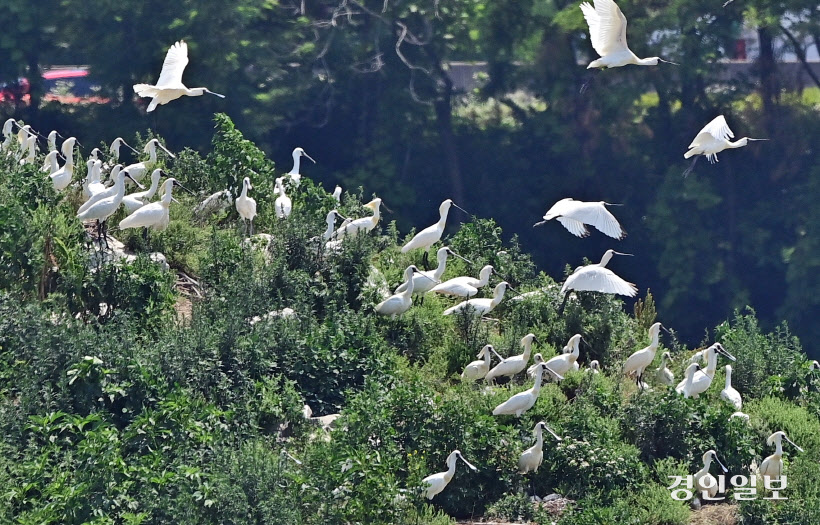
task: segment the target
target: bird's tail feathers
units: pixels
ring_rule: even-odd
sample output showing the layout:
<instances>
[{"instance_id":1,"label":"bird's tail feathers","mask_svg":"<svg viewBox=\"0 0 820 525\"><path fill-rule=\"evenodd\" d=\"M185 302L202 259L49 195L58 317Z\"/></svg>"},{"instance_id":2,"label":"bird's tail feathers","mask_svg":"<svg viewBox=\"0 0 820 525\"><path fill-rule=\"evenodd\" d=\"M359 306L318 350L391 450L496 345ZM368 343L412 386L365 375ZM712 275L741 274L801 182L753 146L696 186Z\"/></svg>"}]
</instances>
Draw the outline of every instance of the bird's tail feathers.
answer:
<instances>
[{"instance_id":1,"label":"bird's tail feathers","mask_svg":"<svg viewBox=\"0 0 820 525\"><path fill-rule=\"evenodd\" d=\"M159 90L155 86L147 84L137 84L133 86L134 92L141 97L155 97Z\"/></svg>"}]
</instances>

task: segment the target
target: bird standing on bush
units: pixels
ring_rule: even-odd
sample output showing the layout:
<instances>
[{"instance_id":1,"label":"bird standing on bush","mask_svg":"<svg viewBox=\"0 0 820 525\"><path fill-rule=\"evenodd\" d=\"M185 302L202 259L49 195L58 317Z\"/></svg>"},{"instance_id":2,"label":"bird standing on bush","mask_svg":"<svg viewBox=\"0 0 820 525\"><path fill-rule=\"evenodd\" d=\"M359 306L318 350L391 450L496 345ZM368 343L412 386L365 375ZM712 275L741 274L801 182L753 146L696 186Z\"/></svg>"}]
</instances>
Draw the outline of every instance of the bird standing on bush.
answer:
<instances>
[{"instance_id":1,"label":"bird standing on bush","mask_svg":"<svg viewBox=\"0 0 820 525\"><path fill-rule=\"evenodd\" d=\"M427 499L431 499L444 490L454 476L457 459L461 459L473 472L479 470L467 461L463 456L459 450L454 450L447 458L446 463L448 470L444 472L437 473L426 477L421 482Z\"/></svg>"},{"instance_id":2,"label":"bird standing on bush","mask_svg":"<svg viewBox=\"0 0 820 525\"><path fill-rule=\"evenodd\" d=\"M428 264L429 252L431 246L440 240L444 230L450 207L454 206L460 210L465 211L449 199L447 199L440 204L439 210L440 218L436 223L426 228L419 232L401 248L401 253L406 253L414 249L424 249L423 263L426 268Z\"/></svg>"},{"instance_id":3,"label":"bird standing on bush","mask_svg":"<svg viewBox=\"0 0 820 525\"><path fill-rule=\"evenodd\" d=\"M653 361L659 345L659 334L662 326L660 322L656 322L649 328L649 335L651 339L650 345L640 350L635 352L627 359L622 368L623 375L629 376L634 374L636 383L643 390L643 384L642 377L645 370Z\"/></svg>"},{"instance_id":4,"label":"bird standing on bush","mask_svg":"<svg viewBox=\"0 0 820 525\"><path fill-rule=\"evenodd\" d=\"M536 472L543 460L543 430L548 431L558 441L562 441L562 438L549 428L544 421L535 424L534 431L536 438L535 444L531 447L525 450L521 455L518 461L518 470L519 474L526 474L529 472Z\"/></svg>"},{"instance_id":5,"label":"bird standing on bush","mask_svg":"<svg viewBox=\"0 0 820 525\"><path fill-rule=\"evenodd\" d=\"M256 209L256 201L247 195L249 189L253 189L249 177L245 177L243 180L243 187L240 196L236 198L235 205L237 211L242 219L245 226L246 234L253 235L253 220L257 214Z\"/></svg>"},{"instance_id":6,"label":"bird standing on bush","mask_svg":"<svg viewBox=\"0 0 820 525\"><path fill-rule=\"evenodd\" d=\"M511 378L517 374L525 370L529 361L533 343L537 341L536 336L530 332L520 340L520 344L523 349L522 354L512 356L504 359L486 374L485 380L489 383L494 383L496 378L506 376Z\"/></svg>"},{"instance_id":7,"label":"bird standing on bush","mask_svg":"<svg viewBox=\"0 0 820 525\"><path fill-rule=\"evenodd\" d=\"M472 381L476 381L485 377L490 367L491 357L494 353L500 360L504 359L497 353L492 345L486 344L481 350L477 356L479 360L470 362L465 368L461 375L462 379Z\"/></svg>"},{"instance_id":8,"label":"bird standing on bush","mask_svg":"<svg viewBox=\"0 0 820 525\"><path fill-rule=\"evenodd\" d=\"M537 400L542 384L542 376L546 370L559 380L563 380L563 377L552 370L544 363L541 363L536 370L536 374L533 387L529 389L514 395L504 402L494 408L493 415L513 415L519 417L533 406Z\"/></svg>"}]
</instances>

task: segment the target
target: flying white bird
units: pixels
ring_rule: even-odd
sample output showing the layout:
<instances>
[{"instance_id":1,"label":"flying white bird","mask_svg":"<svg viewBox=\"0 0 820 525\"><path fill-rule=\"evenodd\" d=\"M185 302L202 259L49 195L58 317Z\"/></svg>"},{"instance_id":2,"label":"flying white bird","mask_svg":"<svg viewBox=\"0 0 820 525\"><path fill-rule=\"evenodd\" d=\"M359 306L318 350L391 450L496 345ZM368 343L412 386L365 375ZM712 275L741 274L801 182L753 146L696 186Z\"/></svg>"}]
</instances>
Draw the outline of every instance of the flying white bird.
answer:
<instances>
[{"instance_id":1,"label":"flying white bird","mask_svg":"<svg viewBox=\"0 0 820 525\"><path fill-rule=\"evenodd\" d=\"M731 384L731 378L732 368L730 364L725 366L726 373L725 386L720 395L721 399L733 406L738 412L742 407L742 398L740 394Z\"/></svg>"},{"instance_id":2,"label":"flying white bird","mask_svg":"<svg viewBox=\"0 0 820 525\"><path fill-rule=\"evenodd\" d=\"M413 275L414 287L414 295L423 295L440 283L440 280L446 269L446 263L448 255L452 255L472 264L471 262L455 253L448 247L442 247L437 252L437 269L426 271L420 271ZM406 284L402 284L394 291L397 293L402 292Z\"/></svg>"},{"instance_id":3,"label":"flying white bird","mask_svg":"<svg viewBox=\"0 0 820 525\"><path fill-rule=\"evenodd\" d=\"M376 313L383 315L389 315L393 318L404 313L409 310L412 305L413 283L413 274L419 270L413 265L409 265L404 272L404 280L406 285L402 292L394 294L375 306Z\"/></svg>"},{"instance_id":4,"label":"flying white bird","mask_svg":"<svg viewBox=\"0 0 820 525\"><path fill-rule=\"evenodd\" d=\"M275 200L274 206L277 218L282 219L288 218L292 210L292 201L285 193L282 176L275 179L275 188L277 190L273 193L278 193L279 195Z\"/></svg>"},{"instance_id":5,"label":"flying white bird","mask_svg":"<svg viewBox=\"0 0 820 525\"><path fill-rule=\"evenodd\" d=\"M631 354L622 367L623 374L627 376L634 374L636 379L636 383L640 388L644 370L652 363L659 345L659 336L662 325L660 322L655 322L649 329L649 334L651 341L649 346Z\"/></svg>"},{"instance_id":6,"label":"flying white bird","mask_svg":"<svg viewBox=\"0 0 820 525\"><path fill-rule=\"evenodd\" d=\"M582 3L580 7L589 27L590 39L593 48L602 57L591 62L586 69L595 68L610 68L624 66L630 64L646 66L657 65L659 61L669 62L658 57L639 58L628 48L626 35L627 21L617 4L612 0L594 0L594 8L587 2Z\"/></svg>"},{"instance_id":7,"label":"flying white bird","mask_svg":"<svg viewBox=\"0 0 820 525\"><path fill-rule=\"evenodd\" d=\"M772 446L773 444L777 447L775 453L764 459L758 470L758 478L762 478L766 476L773 480L779 480L783 470L783 464L782 457L783 453L782 444L782 439L784 439L797 449L799 452L803 452L802 448L798 446L787 437L784 431L779 431L774 433L767 438L767 445Z\"/></svg>"},{"instance_id":8,"label":"flying white bird","mask_svg":"<svg viewBox=\"0 0 820 525\"><path fill-rule=\"evenodd\" d=\"M158 139L154 138L147 142L143 150L144 152L149 154L149 160L135 163L130 165L125 168L132 176L134 180L139 181L152 169L158 160L156 151L157 147L161 148L166 154L172 158L176 156L172 153L161 144Z\"/></svg>"},{"instance_id":9,"label":"flying white bird","mask_svg":"<svg viewBox=\"0 0 820 525\"><path fill-rule=\"evenodd\" d=\"M542 384L542 378L544 371L548 371L561 381L563 377L551 370L545 363L541 363L536 370L536 374L533 387L529 389L514 395L506 401L493 409L493 415L513 415L519 417L533 406L537 400Z\"/></svg>"},{"instance_id":10,"label":"flying white bird","mask_svg":"<svg viewBox=\"0 0 820 525\"><path fill-rule=\"evenodd\" d=\"M672 361L671 354L668 352L664 352L661 359L661 363L659 367L655 372L655 377L658 382L667 386L674 386L674 374L667 366L668 363Z\"/></svg>"},{"instance_id":11,"label":"flying white bird","mask_svg":"<svg viewBox=\"0 0 820 525\"><path fill-rule=\"evenodd\" d=\"M713 499L717 493L718 487L718 481L709 472L710 466L713 458L719 465L725 474L728 470L717 457L715 450L708 450L702 457L704 467L693 475L693 481L698 493Z\"/></svg>"},{"instance_id":12,"label":"flying white bird","mask_svg":"<svg viewBox=\"0 0 820 525\"><path fill-rule=\"evenodd\" d=\"M534 431L536 438L535 444L531 447L525 450L521 455L518 461L518 472L521 474L526 474L529 472L536 472L543 460L543 430L547 430L558 442L563 439L548 427L545 422L541 421L535 425Z\"/></svg>"},{"instance_id":13,"label":"flying white bird","mask_svg":"<svg viewBox=\"0 0 820 525\"><path fill-rule=\"evenodd\" d=\"M175 178L168 178L163 185L163 196L160 201L144 205L139 208L120 222L118 227L121 229L145 227L159 231L162 231L166 229L170 221L169 209L172 198L172 192L173 186L178 186L183 189L185 189Z\"/></svg>"},{"instance_id":14,"label":"flying white bird","mask_svg":"<svg viewBox=\"0 0 820 525\"><path fill-rule=\"evenodd\" d=\"M151 184L148 190L129 194L123 198L123 204L126 210L126 213L130 215L140 208L148 203L154 196L159 186L159 181L161 176L166 175L162 170L158 168L153 171L151 175Z\"/></svg>"},{"instance_id":15,"label":"flying white bird","mask_svg":"<svg viewBox=\"0 0 820 525\"><path fill-rule=\"evenodd\" d=\"M732 149L746 146L749 141L763 141L769 139L759 139L744 137L737 141L732 142L728 139L734 138L734 134L730 129L723 115L719 115L705 126L696 136L690 145L688 146L689 150L684 155L685 159L696 156L689 168L684 172L684 176L688 175L693 169L697 161L701 155L706 156L710 163L714 163L718 161L716 154L726 149Z\"/></svg>"},{"instance_id":16,"label":"flying white bird","mask_svg":"<svg viewBox=\"0 0 820 525\"><path fill-rule=\"evenodd\" d=\"M492 345L488 344L481 349L477 356L479 360L470 362L465 368L461 375L462 379L470 381L476 381L485 377L489 370L492 356L494 353L500 360L504 360L497 354Z\"/></svg>"},{"instance_id":17,"label":"flying white bird","mask_svg":"<svg viewBox=\"0 0 820 525\"><path fill-rule=\"evenodd\" d=\"M294 187L298 187L301 179L300 168L300 158L303 156L309 159L315 164L317 162L309 156L301 147L297 147L292 151L293 163L292 169L286 175L294 185ZM279 194L279 189L275 188L273 194Z\"/></svg>"},{"instance_id":18,"label":"flying white bird","mask_svg":"<svg viewBox=\"0 0 820 525\"><path fill-rule=\"evenodd\" d=\"M503 299L506 290L509 285L506 281L503 281L494 288L492 299L488 298L470 299L444 310L443 315L450 315L464 312L469 313L475 316L482 316L492 311Z\"/></svg>"},{"instance_id":19,"label":"flying white bird","mask_svg":"<svg viewBox=\"0 0 820 525\"><path fill-rule=\"evenodd\" d=\"M466 276L456 277L443 282L434 286L430 291L436 293L458 297L468 298L477 294L479 289L487 285L492 274L496 273L494 269L491 265L486 265L480 270L478 278Z\"/></svg>"},{"instance_id":20,"label":"flying white bird","mask_svg":"<svg viewBox=\"0 0 820 525\"><path fill-rule=\"evenodd\" d=\"M247 196L248 190L253 189L249 177L245 177L243 180L243 187L240 196L236 198L235 205L237 211L242 219L245 226L246 234L249 230L249 235L253 235L253 220L257 214L256 209L256 201L252 198Z\"/></svg>"},{"instance_id":21,"label":"flying white bird","mask_svg":"<svg viewBox=\"0 0 820 525\"><path fill-rule=\"evenodd\" d=\"M444 230L450 207L454 206L459 209L464 210L458 206L450 199L446 199L440 204L439 209L440 218L436 223L420 231L400 249L402 253L406 253L414 249L425 249L424 263L427 264L427 259L431 246L440 240Z\"/></svg>"},{"instance_id":22,"label":"flying white bird","mask_svg":"<svg viewBox=\"0 0 820 525\"><path fill-rule=\"evenodd\" d=\"M571 198L566 198L559 201L551 207L543 217L544 220L534 224L534 227L542 225L552 219L557 219L569 232L578 237L587 237L589 232L585 225L591 225L606 235L619 240L625 237L626 233L621 227L616 218L607 210L606 206L611 204L602 201L598 202L589 202L577 201Z\"/></svg>"},{"instance_id":23,"label":"flying white bird","mask_svg":"<svg viewBox=\"0 0 820 525\"><path fill-rule=\"evenodd\" d=\"M520 340L520 345L523 349L522 354L512 356L503 359L485 375L485 380L490 384L494 383L496 378L501 377L512 377L526 369L529 361L532 349L532 344L537 341L536 336L530 332Z\"/></svg>"},{"instance_id":24,"label":"flying white bird","mask_svg":"<svg viewBox=\"0 0 820 525\"><path fill-rule=\"evenodd\" d=\"M199 96L208 93L225 99L224 95L213 92L204 87L188 88L182 83L183 72L189 61L187 44L183 41L178 41L170 47L166 55L160 75L156 85L142 84L133 85L134 92L141 97L153 97L146 111L151 112L159 105L163 105L184 95L189 96Z\"/></svg>"},{"instance_id":25,"label":"flying white bird","mask_svg":"<svg viewBox=\"0 0 820 525\"><path fill-rule=\"evenodd\" d=\"M637 287L632 283L626 281L606 267L613 255L631 255L610 250L605 251L600 263L577 267L573 273L567 278L561 289L564 299L558 311L562 312L571 291L594 291L604 293L617 294L632 297L637 294Z\"/></svg>"},{"instance_id":26,"label":"flying white bird","mask_svg":"<svg viewBox=\"0 0 820 525\"><path fill-rule=\"evenodd\" d=\"M457 459L461 459L468 467L474 471L479 470L464 458L459 450L454 450L447 458L446 463L448 470L444 472L437 473L424 478L421 482L425 492L426 499L431 499L444 490L454 476Z\"/></svg>"},{"instance_id":27,"label":"flying white bird","mask_svg":"<svg viewBox=\"0 0 820 525\"><path fill-rule=\"evenodd\" d=\"M579 356L579 344L583 337L579 334L574 334L569 340L562 353L546 361L546 365L559 374L565 374L570 371L573 370Z\"/></svg>"}]
</instances>

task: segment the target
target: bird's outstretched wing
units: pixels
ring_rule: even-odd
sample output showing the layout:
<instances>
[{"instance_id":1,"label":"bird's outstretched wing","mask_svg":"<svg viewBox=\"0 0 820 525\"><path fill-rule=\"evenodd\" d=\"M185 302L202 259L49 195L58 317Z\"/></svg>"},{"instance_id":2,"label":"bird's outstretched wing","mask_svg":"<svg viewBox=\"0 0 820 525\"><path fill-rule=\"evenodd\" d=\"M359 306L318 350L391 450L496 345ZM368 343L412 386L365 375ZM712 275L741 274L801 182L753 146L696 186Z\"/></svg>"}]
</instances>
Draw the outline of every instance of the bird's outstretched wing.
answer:
<instances>
[{"instance_id":1,"label":"bird's outstretched wing","mask_svg":"<svg viewBox=\"0 0 820 525\"><path fill-rule=\"evenodd\" d=\"M600 202L590 203L581 202L569 217L585 224L592 225L601 232L608 236L619 240L624 238L626 234L613 214L607 210L604 203Z\"/></svg>"},{"instance_id":2,"label":"bird's outstretched wing","mask_svg":"<svg viewBox=\"0 0 820 525\"><path fill-rule=\"evenodd\" d=\"M587 2L582 3L580 7L589 26L591 44L597 53L602 57L612 53L626 49L626 32L627 20L616 3L612 0L594 0L594 8Z\"/></svg>"},{"instance_id":3,"label":"bird's outstretched wing","mask_svg":"<svg viewBox=\"0 0 820 525\"><path fill-rule=\"evenodd\" d=\"M578 237L583 238L589 236L589 230L585 227L584 222L567 217L563 216L556 218L569 232Z\"/></svg>"},{"instance_id":4,"label":"bird's outstretched wing","mask_svg":"<svg viewBox=\"0 0 820 525\"><path fill-rule=\"evenodd\" d=\"M588 271L582 271L574 273L568 277L562 288L562 293L572 290L581 291L595 291L605 293L624 295L630 297L634 297L637 293L637 287L632 283L626 281L607 268L592 268Z\"/></svg>"},{"instance_id":5,"label":"bird's outstretched wing","mask_svg":"<svg viewBox=\"0 0 820 525\"><path fill-rule=\"evenodd\" d=\"M723 115L719 115L705 126L697 135L689 146L691 148L698 146L705 142L712 142L713 140L726 141L731 138L734 138L734 134L730 129Z\"/></svg>"},{"instance_id":6,"label":"bird's outstretched wing","mask_svg":"<svg viewBox=\"0 0 820 525\"><path fill-rule=\"evenodd\" d=\"M187 45L184 41L178 41L169 48L164 61L161 73L156 85L158 87L175 87L182 84L182 78L183 72L189 61Z\"/></svg>"}]
</instances>

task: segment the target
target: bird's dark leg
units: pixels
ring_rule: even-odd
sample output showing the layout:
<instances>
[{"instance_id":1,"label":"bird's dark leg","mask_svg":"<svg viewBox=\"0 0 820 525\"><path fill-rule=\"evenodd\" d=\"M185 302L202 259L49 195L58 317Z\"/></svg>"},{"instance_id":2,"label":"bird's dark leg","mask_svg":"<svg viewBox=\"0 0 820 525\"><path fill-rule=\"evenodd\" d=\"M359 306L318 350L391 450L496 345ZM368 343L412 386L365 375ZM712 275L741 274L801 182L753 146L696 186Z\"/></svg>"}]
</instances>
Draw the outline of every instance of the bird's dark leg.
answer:
<instances>
[{"instance_id":1,"label":"bird's dark leg","mask_svg":"<svg viewBox=\"0 0 820 525\"><path fill-rule=\"evenodd\" d=\"M693 160L691 164L683 173L684 178L686 178L693 170L697 162L701 156L702 155L696 155Z\"/></svg>"},{"instance_id":2,"label":"bird's dark leg","mask_svg":"<svg viewBox=\"0 0 820 525\"><path fill-rule=\"evenodd\" d=\"M423 256L423 261L422 261L425 271L427 271L430 269L429 266L429 252L425 251L424 255Z\"/></svg>"},{"instance_id":3,"label":"bird's dark leg","mask_svg":"<svg viewBox=\"0 0 820 525\"><path fill-rule=\"evenodd\" d=\"M249 227L250 231L250 235L252 238L253 234L253 219L252 219L249 221L250 223Z\"/></svg>"},{"instance_id":4,"label":"bird's dark leg","mask_svg":"<svg viewBox=\"0 0 820 525\"><path fill-rule=\"evenodd\" d=\"M565 294L562 302L558 310L558 315L560 318L563 314L565 306L568 300L569 294L572 292L568 290Z\"/></svg>"},{"instance_id":5,"label":"bird's dark leg","mask_svg":"<svg viewBox=\"0 0 820 525\"><path fill-rule=\"evenodd\" d=\"M588 89L590 85L591 85L595 78L595 74L591 72L586 75L586 79L582 85L580 89L579 93L583 95Z\"/></svg>"}]
</instances>

